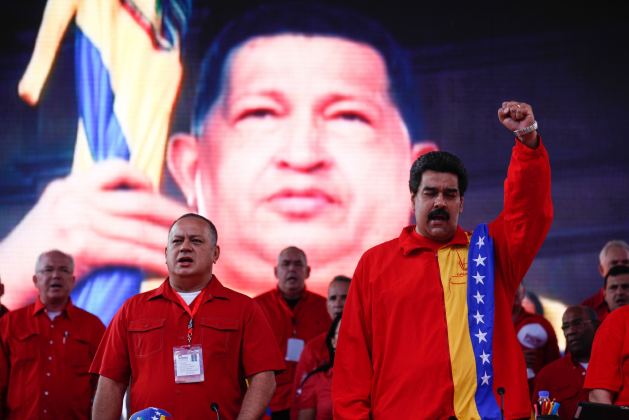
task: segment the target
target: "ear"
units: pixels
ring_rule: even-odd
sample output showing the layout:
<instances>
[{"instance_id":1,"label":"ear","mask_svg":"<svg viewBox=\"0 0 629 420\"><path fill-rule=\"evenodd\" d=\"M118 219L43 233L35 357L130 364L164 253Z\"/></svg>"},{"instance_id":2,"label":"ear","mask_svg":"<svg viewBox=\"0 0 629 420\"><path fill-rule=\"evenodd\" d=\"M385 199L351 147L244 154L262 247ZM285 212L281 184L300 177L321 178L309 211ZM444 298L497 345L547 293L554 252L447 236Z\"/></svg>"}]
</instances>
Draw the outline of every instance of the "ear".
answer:
<instances>
[{"instance_id":1,"label":"ear","mask_svg":"<svg viewBox=\"0 0 629 420\"><path fill-rule=\"evenodd\" d=\"M220 247L217 245L216 244L212 258L214 264L216 264L219 258L220 254Z\"/></svg>"},{"instance_id":2,"label":"ear","mask_svg":"<svg viewBox=\"0 0 629 420\"><path fill-rule=\"evenodd\" d=\"M459 214L462 214L463 213L464 203L464 197L461 197L461 202L459 212Z\"/></svg>"},{"instance_id":3,"label":"ear","mask_svg":"<svg viewBox=\"0 0 629 420\"><path fill-rule=\"evenodd\" d=\"M599 273L604 279L606 272L605 274L604 269L602 265L600 264L599 263L598 268Z\"/></svg>"},{"instance_id":4,"label":"ear","mask_svg":"<svg viewBox=\"0 0 629 420\"><path fill-rule=\"evenodd\" d=\"M311 270L311 268L312 267L308 266L306 268L306 274L305 278L309 278Z\"/></svg>"},{"instance_id":5,"label":"ear","mask_svg":"<svg viewBox=\"0 0 629 420\"><path fill-rule=\"evenodd\" d=\"M197 139L192 135L185 133L177 133L172 135L169 141L167 151L167 166L177 184L186 198L188 206L193 208L197 208L197 201L195 191L195 182L197 171L199 152L199 145Z\"/></svg>"},{"instance_id":6,"label":"ear","mask_svg":"<svg viewBox=\"0 0 629 420\"><path fill-rule=\"evenodd\" d=\"M274 275L276 279L279 279L278 274L278 268L276 265L274 268Z\"/></svg>"},{"instance_id":7,"label":"ear","mask_svg":"<svg viewBox=\"0 0 629 420\"><path fill-rule=\"evenodd\" d=\"M419 141L414 143L413 143L411 151L411 164L418 158L426 153L439 150L437 144L431 141Z\"/></svg>"},{"instance_id":8,"label":"ear","mask_svg":"<svg viewBox=\"0 0 629 420\"><path fill-rule=\"evenodd\" d=\"M36 275L33 275L32 279L33 281L34 286L37 287L37 279Z\"/></svg>"}]
</instances>

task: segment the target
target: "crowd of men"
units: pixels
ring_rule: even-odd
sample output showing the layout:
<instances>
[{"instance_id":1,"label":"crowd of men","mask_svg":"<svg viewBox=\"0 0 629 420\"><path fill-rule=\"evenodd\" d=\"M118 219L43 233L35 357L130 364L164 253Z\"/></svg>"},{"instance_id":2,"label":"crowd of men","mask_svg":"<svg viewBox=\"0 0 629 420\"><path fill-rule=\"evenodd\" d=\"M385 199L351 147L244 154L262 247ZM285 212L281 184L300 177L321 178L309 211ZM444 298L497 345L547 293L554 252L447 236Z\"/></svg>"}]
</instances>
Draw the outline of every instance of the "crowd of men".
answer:
<instances>
[{"instance_id":1,"label":"crowd of men","mask_svg":"<svg viewBox=\"0 0 629 420\"><path fill-rule=\"evenodd\" d=\"M130 297L106 327L94 316L74 306L69 296L75 281L73 257L55 249L39 255L32 282L39 293L33 304L5 313L0 320L0 417L9 419L42 418L120 419L127 394L127 412L162 412L178 419L195 418L258 419L267 413L272 419L440 418L531 418L533 390L547 390L559 401L561 418L571 418L580 400L629 405L629 248L623 241L611 241L600 253L601 292L583 305L568 307L562 318L567 347L561 358L554 333L543 318L523 311L521 282L548 233L553 217L550 183L550 163L531 105L521 101L504 101L496 114L514 144L504 187L504 209L495 219L466 232L459 224L469 179L462 161L451 153L435 150L410 160L410 121L403 90L399 58L388 46L358 30L342 32L330 25L283 29L252 26L245 37L230 39L219 55L213 46L205 71L191 136L176 136L171 143L175 179L200 212L186 213L170 222L165 250L167 277L158 288ZM310 86L294 105L297 117L323 109L315 123L337 134L356 129L364 135L362 148L406 150L409 193L394 187L385 201L360 205L357 230L379 229L374 213L412 207L415 224L398 223L399 236L351 255L355 269L352 277L329 276L327 299L306 288L311 271L305 250L285 242L274 265L254 277L276 275L276 286L251 298L222 285L227 279L214 274L216 264L228 259L232 267L222 273L248 273L234 248L222 255L217 227L203 215L208 208L198 190L199 182L214 185L221 179L203 180L220 165L205 168L201 157L237 153L247 131L261 124L269 130L289 111L293 92L267 86L270 79L236 94L232 91L275 65L261 59L265 51L279 49L299 86ZM276 162L279 169L299 174L330 169L329 159L318 148L315 133L305 133L304 145L289 145L289 158ZM321 211L321 197L312 197L313 184L290 187L303 193L297 204L288 197L278 198L267 211L280 211L298 220L304 211ZM242 242L266 240L274 235L247 218L246 229L235 215L247 210L227 198L217 203L232 221L226 234L251 232ZM315 83L311 68L300 74L301 62L292 53L308 49L311 59L327 62L321 83ZM330 224L325 231L329 245L354 240L352 235L336 234ZM399 174L401 161L391 168L379 166L379 173ZM219 136L231 133L239 138L221 146ZM369 70L345 64L347 59L370 64ZM250 164L231 157L227 163L241 166ZM205 80L209 73L222 75L216 80ZM261 177L256 186L277 179Z\"/></svg>"}]
</instances>

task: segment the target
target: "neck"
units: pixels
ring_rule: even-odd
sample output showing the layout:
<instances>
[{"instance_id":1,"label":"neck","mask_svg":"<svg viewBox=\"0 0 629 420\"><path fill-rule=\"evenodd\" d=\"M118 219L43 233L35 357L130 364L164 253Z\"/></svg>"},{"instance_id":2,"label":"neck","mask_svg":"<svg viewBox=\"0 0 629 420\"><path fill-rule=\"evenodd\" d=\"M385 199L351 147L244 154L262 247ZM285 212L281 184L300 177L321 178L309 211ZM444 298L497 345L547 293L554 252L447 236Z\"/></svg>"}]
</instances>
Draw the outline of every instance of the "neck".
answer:
<instances>
[{"instance_id":1,"label":"neck","mask_svg":"<svg viewBox=\"0 0 629 420\"><path fill-rule=\"evenodd\" d=\"M169 282L171 286L175 291L184 293L200 291L208 284L211 279L211 275L206 278L198 279L200 278L187 278L169 277Z\"/></svg>"},{"instance_id":2,"label":"neck","mask_svg":"<svg viewBox=\"0 0 629 420\"><path fill-rule=\"evenodd\" d=\"M571 353L572 357L575 362L582 363L588 363L590 358L590 353L584 354L579 354Z\"/></svg>"},{"instance_id":3,"label":"neck","mask_svg":"<svg viewBox=\"0 0 629 420\"><path fill-rule=\"evenodd\" d=\"M68 301L67 297L65 300L59 301L51 301L43 302L45 307L47 311L52 312L58 312L62 311L65 307Z\"/></svg>"}]
</instances>

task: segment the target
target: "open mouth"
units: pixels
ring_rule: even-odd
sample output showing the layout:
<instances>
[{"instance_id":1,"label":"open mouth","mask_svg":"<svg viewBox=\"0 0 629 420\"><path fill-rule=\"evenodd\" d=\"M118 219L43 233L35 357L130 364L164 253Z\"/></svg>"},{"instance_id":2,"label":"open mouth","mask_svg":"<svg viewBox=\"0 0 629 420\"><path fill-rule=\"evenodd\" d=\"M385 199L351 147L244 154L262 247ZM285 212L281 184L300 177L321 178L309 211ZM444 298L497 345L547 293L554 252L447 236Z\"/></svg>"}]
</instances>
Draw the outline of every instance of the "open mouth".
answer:
<instances>
[{"instance_id":1,"label":"open mouth","mask_svg":"<svg viewBox=\"0 0 629 420\"><path fill-rule=\"evenodd\" d=\"M193 263L193 259L190 257L181 257L177 259L177 263L179 264L186 265Z\"/></svg>"}]
</instances>

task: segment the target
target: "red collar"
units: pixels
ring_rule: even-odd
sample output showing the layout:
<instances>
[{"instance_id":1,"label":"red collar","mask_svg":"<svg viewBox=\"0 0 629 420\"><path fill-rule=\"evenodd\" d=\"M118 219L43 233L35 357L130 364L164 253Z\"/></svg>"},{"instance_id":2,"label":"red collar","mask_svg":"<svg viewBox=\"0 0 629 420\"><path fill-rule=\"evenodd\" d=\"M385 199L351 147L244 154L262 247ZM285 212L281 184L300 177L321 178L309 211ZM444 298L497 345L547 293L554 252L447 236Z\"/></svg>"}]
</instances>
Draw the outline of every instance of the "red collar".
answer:
<instances>
[{"instance_id":1,"label":"red collar","mask_svg":"<svg viewBox=\"0 0 629 420\"><path fill-rule=\"evenodd\" d=\"M415 251L420 250L426 250L436 252L438 249L451 246L467 246L469 242L468 237L463 229L458 225L454 236L449 242L437 242L418 233L415 229L415 225L410 225L403 229L399 237L399 242L404 255L406 256Z\"/></svg>"},{"instance_id":2,"label":"red collar","mask_svg":"<svg viewBox=\"0 0 629 420\"><path fill-rule=\"evenodd\" d=\"M228 290L220 282L216 276L212 275L212 277L204 289L208 289L205 295L205 301L208 301L214 298L229 299ZM156 289L149 293L148 298L149 300L154 299L159 297L163 297L176 302L180 302L175 294L176 292L171 286L168 278L166 278L164 282Z\"/></svg>"},{"instance_id":3,"label":"red collar","mask_svg":"<svg viewBox=\"0 0 629 420\"><path fill-rule=\"evenodd\" d=\"M77 309L72 303L71 299L68 297L68 301L65 306L61 311L62 316L64 313L69 320ZM32 315L35 316L42 312L46 311L46 307L38 296L36 300L35 300L32 312Z\"/></svg>"}]
</instances>

